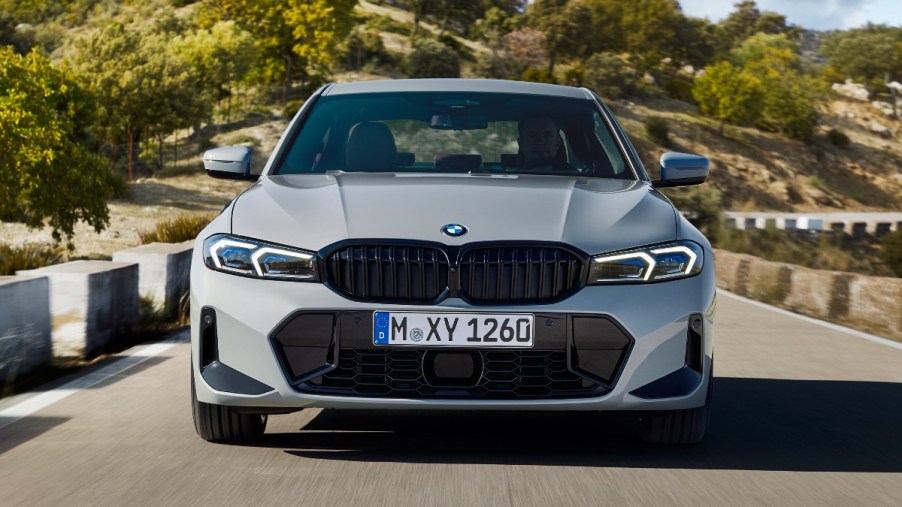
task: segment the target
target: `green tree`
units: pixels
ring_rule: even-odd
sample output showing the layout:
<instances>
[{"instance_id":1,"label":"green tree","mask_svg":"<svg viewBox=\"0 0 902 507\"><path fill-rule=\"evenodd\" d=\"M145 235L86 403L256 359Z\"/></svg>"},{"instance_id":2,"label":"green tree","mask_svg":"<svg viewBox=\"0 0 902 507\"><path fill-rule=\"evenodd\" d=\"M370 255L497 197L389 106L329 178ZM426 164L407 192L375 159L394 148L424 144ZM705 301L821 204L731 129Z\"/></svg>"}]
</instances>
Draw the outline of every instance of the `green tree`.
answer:
<instances>
[{"instance_id":1,"label":"green tree","mask_svg":"<svg viewBox=\"0 0 902 507\"><path fill-rule=\"evenodd\" d=\"M627 49L632 55L640 70L651 70L660 66L662 60L667 57L672 57L676 52L677 27L684 18L679 11L679 6L676 0L636 0L628 2L624 2L622 24L627 44Z\"/></svg>"},{"instance_id":2,"label":"green tree","mask_svg":"<svg viewBox=\"0 0 902 507\"><path fill-rule=\"evenodd\" d=\"M555 64L561 58L572 58L586 56L591 47L590 39L583 35L586 26L591 26L592 13L587 4L579 0L536 0L527 11L527 24L545 34L545 47L548 57L547 74L553 75Z\"/></svg>"},{"instance_id":3,"label":"green tree","mask_svg":"<svg viewBox=\"0 0 902 507\"><path fill-rule=\"evenodd\" d=\"M720 42L720 54L729 52L734 47L740 44L748 38L757 33L775 34L782 33L795 40L800 35L801 31L797 26L788 25L784 15L771 11L760 11L754 0L744 0L735 4L735 10L717 26L717 37Z\"/></svg>"},{"instance_id":4,"label":"green tree","mask_svg":"<svg viewBox=\"0 0 902 507\"><path fill-rule=\"evenodd\" d=\"M0 177L0 216L5 220L19 220L33 228L41 227L46 222L52 229L53 237L59 241L64 235L70 242L74 232L74 224L79 221L87 222L99 233L109 222L107 203L113 193L108 163L88 149L92 139L91 129L95 120L95 104L89 94L65 71L54 68L48 59L35 52L22 57L7 47L0 49L0 149L5 161Z\"/></svg>"},{"instance_id":5,"label":"green tree","mask_svg":"<svg viewBox=\"0 0 902 507\"><path fill-rule=\"evenodd\" d=\"M617 98L634 94L639 91L637 84L640 81L638 71L620 56L612 53L603 52L594 54L585 62L583 79L586 86L595 91L604 98Z\"/></svg>"},{"instance_id":6,"label":"green tree","mask_svg":"<svg viewBox=\"0 0 902 507\"><path fill-rule=\"evenodd\" d=\"M303 82L309 78L311 72L321 72L334 62L338 54L337 45L349 34L353 24L352 11L358 0L294 0L287 2L276 0L204 0L197 17L198 24L203 27L209 27L222 20L232 20L242 29L251 33L259 51L260 75L268 81L273 82L280 77L282 85L282 103L287 102L289 90L293 81L298 78Z\"/></svg>"},{"instance_id":7,"label":"green tree","mask_svg":"<svg viewBox=\"0 0 902 507\"><path fill-rule=\"evenodd\" d=\"M763 92L760 114L755 124L762 129L780 132L794 139L807 140L811 138L817 125L817 114L816 105L823 95L822 86L819 81L803 72L797 44L784 34L767 34L758 32L733 51L734 61L760 80Z\"/></svg>"},{"instance_id":8,"label":"green tree","mask_svg":"<svg viewBox=\"0 0 902 507\"><path fill-rule=\"evenodd\" d=\"M230 107L232 85L243 80L256 63L258 54L251 35L237 26L234 21L220 21L208 29L201 29L176 36L172 43L177 54L194 68L201 90L209 94L218 102L228 98Z\"/></svg>"},{"instance_id":9,"label":"green tree","mask_svg":"<svg viewBox=\"0 0 902 507\"><path fill-rule=\"evenodd\" d=\"M753 124L760 118L762 102L764 91L761 81L754 75L741 67L737 67L725 60L716 64L706 67L703 74L696 79L693 95L698 103L701 112L716 119L720 120L719 131L722 136L725 121L740 124Z\"/></svg>"},{"instance_id":10,"label":"green tree","mask_svg":"<svg viewBox=\"0 0 902 507\"><path fill-rule=\"evenodd\" d=\"M128 179L133 179L136 154L143 136L167 134L178 128L185 128L196 124L208 116L211 105L208 95L198 92L202 89L193 68L173 49L172 34L164 32L157 33L132 30L119 23L112 23L91 37L78 41L71 62L79 77L98 97L107 135L115 144L128 140Z\"/></svg>"},{"instance_id":11,"label":"green tree","mask_svg":"<svg viewBox=\"0 0 902 507\"><path fill-rule=\"evenodd\" d=\"M869 87L877 79L882 79L887 75L892 79L902 78L902 29L877 25L869 25L862 28L832 33L825 37L821 52L827 59L827 65L849 78L862 82Z\"/></svg>"}]
</instances>

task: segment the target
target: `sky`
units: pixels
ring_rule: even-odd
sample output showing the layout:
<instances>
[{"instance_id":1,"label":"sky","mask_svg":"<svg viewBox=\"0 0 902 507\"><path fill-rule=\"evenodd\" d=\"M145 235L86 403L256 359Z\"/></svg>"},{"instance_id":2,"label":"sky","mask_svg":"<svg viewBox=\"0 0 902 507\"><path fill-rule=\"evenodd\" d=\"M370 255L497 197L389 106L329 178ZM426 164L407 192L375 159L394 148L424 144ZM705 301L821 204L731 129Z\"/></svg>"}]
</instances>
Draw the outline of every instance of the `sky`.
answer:
<instances>
[{"instance_id":1,"label":"sky","mask_svg":"<svg viewBox=\"0 0 902 507\"><path fill-rule=\"evenodd\" d=\"M816 30L846 29L859 27L868 22L902 27L902 0L756 0L759 10L775 11L785 15L789 23ZM739 0L679 0L684 13L690 16L707 18L713 22L720 21L734 10L734 4Z\"/></svg>"}]
</instances>

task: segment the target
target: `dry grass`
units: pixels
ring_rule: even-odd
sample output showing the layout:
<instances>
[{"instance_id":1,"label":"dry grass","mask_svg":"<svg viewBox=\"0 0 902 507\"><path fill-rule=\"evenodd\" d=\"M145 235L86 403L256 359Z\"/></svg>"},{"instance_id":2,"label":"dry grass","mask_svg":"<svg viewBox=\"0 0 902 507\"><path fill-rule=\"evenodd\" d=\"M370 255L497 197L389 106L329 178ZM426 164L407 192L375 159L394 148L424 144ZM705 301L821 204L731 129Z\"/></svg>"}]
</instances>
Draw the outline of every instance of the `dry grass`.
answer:
<instances>
[{"instance_id":1,"label":"dry grass","mask_svg":"<svg viewBox=\"0 0 902 507\"><path fill-rule=\"evenodd\" d=\"M139 231L138 236L141 244L146 244L158 242L165 243L178 243L195 239L200 232L204 228L215 218L216 214L205 214L201 215L189 214L183 214L174 218L158 222L152 230Z\"/></svg>"}]
</instances>

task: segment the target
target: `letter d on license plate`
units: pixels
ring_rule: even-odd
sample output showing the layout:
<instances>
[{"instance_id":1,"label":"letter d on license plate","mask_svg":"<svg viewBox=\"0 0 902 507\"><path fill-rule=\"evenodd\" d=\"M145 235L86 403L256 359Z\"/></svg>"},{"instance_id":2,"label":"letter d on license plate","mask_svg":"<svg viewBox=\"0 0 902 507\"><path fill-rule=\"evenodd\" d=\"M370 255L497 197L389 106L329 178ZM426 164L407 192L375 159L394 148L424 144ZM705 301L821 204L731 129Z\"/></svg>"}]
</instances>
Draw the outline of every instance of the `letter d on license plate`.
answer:
<instances>
[{"instance_id":1,"label":"letter d on license plate","mask_svg":"<svg viewBox=\"0 0 902 507\"><path fill-rule=\"evenodd\" d=\"M528 314L432 313L405 312L373 312L374 345L433 347L532 347L534 342L534 315Z\"/></svg>"}]
</instances>

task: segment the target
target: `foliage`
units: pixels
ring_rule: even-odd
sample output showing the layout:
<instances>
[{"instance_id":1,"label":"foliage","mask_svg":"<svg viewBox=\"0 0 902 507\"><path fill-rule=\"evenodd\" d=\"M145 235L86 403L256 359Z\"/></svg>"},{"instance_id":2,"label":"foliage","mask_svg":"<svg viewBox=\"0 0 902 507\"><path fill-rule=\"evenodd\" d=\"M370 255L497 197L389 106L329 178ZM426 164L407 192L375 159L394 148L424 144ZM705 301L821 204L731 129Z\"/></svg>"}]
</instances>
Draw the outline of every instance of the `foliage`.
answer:
<instances>
[{"instance_id":1,"label":"foliage","mask_svg":"<svg viewBox=\"0 0 902 507\"><path fill-rule=\"evenodd\" d=\"M8 276L15 275L16 271L21 270L35 269L60 263L64 258L64 251L57 246L48 244L32 243L27 243L18 247L11 246L0 242L0 276Z\"/></svg>"},{"instance_id":2,"label":"foliage","mask_svg":"<svg viewBox=\"0 0 902 507\"><path fill-rule=\"evenodd\" d=\"M763 86L761 113L756 125L762 129L780 132L794 139L807 140L811 138L817 124L816 104L825 94L820 82L801 71L801 61L797 51L799 47L783 34L771 35L760 33L748 39L733 52L737 62L758 78Z\"/></svg>"},{"instance_id":3,"label":"foliage","mask_svg":"<svg viewBox=\"0 0 902 507\"><path fill-rule=\"evenodd\" d=\"M242 80L256 64L257 52L252 36L247 32L241 29L232 21L219 21L208 29L200 29L177 35L172 42L173 52L194 68L194 72L199 78L199 83L204 91L211 94L215 99L220 100L229 96L229 90L232 85Z\"/></svg>"},{"instance_id":4,"label":"foliage","mask_svg":"<svg viewBox=\"0 0 902 507\"><path fill-rule=\"evenodd\" d=\"M141 244L147 244L156 242L169 243L177 243L195 239L200 232L215 218L215 215L203 215L183 214L173 218L158 222L153 230L138 231L138 234Z\"/></svg>"},{"instance_id":5,"label":"foliage","mask_svg":"<svg viewBox=\"0 0 902 507\"><path fill-rule=\"evenodd\" d=\"M546 69L540 69L529 67L522 72L520 76L521 81L541 83L553 84L557 83L553 74Z\"/></svg>"},{"instance_id":6,"label":"foliage","mask_svg":"<svg viewBox=\"0 0 902 507\"><path fill-rule=\"evenodd\" d=\"M76 221L85 221L99 232L109 223L107 203L112 194L109 166L105 160L91 152L92 132L96 119L96 106L91 96L73 78L68 71L54 68L48 59L34 52L22 57L8 47L0 49L0 149L5 161L0 177L0 216L5 220L19 220L33 228L50 225L55 241L64 236L71 241Z\"/></svg>"},{"instance_id":7,"label":"foliage","mask_svg":"<svg viewBox=\"0 0 902 507\"><path fill-rule=\"evenodd\" d=\"M573 57L586 56L590 50L589 39L583 35L583 28L591 25L591 11L585 3L578 1L556 0L535 0L530 6L527 12L527 24L545 34L544 44L548 57L548 74L553 74L556 60L562 56Z\"/></svg>"},{"instance_id":8,"label":"foliage","mask_svg":"<svg viewBox=\"0 0 902 507\"><path fill-rule=\"evenodd\" d=\"M881 79L887 75L892 79L902 78L902 28L873 25L869 25L862 28L836 32L826 36L820 51L826 58L828 67L845 76L870 86L874 90L872 83L875 79Z\"/></svg>"},{"instance_id":9,"label":"foliage","mask_svg":"<svg viewBox=\"0 0 902 507\"><path fill-rule=\"evenodd\" d=\"M388 52L378 31L374 29L358 29L351 32L339 48L344 55L343 62L345 68L349 70L358 70L367 65L381 66L394 63L393 58Z\"/></svg>"},{"instance_id":10,"label":"foliage","mask_svg":"<svg viewBox=\"0 0 902 507\"><path fill-rule=\"evenodd\" d=\"M690 79L679 76L667 80L664 84L664 90L667 94L669 96L675 99L690 103L694 103L695 101L693 94L694 84Z\"/></svg>"},{"instance_id":11,"label":"foliage","mask_svg":"<svg viewBox=\"0 0 902 507\"><path fill-rule=\"evenodd\" d=\"M282 104L288 100L288 91L293 80L298 79L305 80L311 72L323 72L335 61L337 45L351 32L354 18L351 11L358 0L298 0L288 3L278 0L204 0L198 10L197 23L204 28L222 20L233 20L239 27L252 35L259 52L260 64L258 75L270 85L282 80Z\"/></svg>"},{"instance_id":12,"label":"foliage","mask_svg":"<svg viewBox=\"0 0 902 507\"><path fill-rule=\"evenodd\" d=\"M618 98L628 95L635 95L639 90L639 76L638 71L618 55L610 53L595 53L585 63L584 82L586 86L595 91L604 98Z\"/></svg>"},{"instance_id":13,"label":"foliage","mask_svg":"<svg viewBox=\"0 0 902 507\"><path fill-rule=\"evenodd\" d=\"M408 74L413 78L444 77L456 78L460 76L460 59L457 53L442 43L427 39L419 42L415 45L413 50L406 58L406 66Z\"/></svg>"},{"instance_id":14,"label":"foliage","mask_svg":"<svg viewBox=\"0 0 902 507\"><path fill-rule=\"evenodd\" d=\"M690 221L707 237L712 244L716 244L722 235L723 227L723 215L722 196L721 192L711 185L677 188L666 188L661 190L673 203L680 212L688 212Z\"/></svg>"},{"instance_id":15,"label":"foliage","mask_svg":"<svg viewBox=\"0 0 902 507\"><path fill-rule=\"evenodd\" d=\"M798 27L787 25L785 16L773 11L760 11L753 0L744 0L735 4L735 10L716 27L716 39L719 43L719 53L724 54L754 35L759 33L770 34L785 34L791 39L797 38L801 32Z\"/></svg>"},{"instance_id":16,"label":"foliage","mask_svg":"<svg viewBox=\"0 0 902 507\"><path fill-rule=\"evenodd\" d=\"M645 123L645 132L651 140L660 146L668 148L672 145L669 135L670 134L668 122L665 119L657 117L651 117Z\"/></svg>"},{"instance_id":17,"label":"foliage","mask_svg":"<svg viewBox=\"0 0 902 507\"><path fill-rule=\"evenodd\" d=\"M833 128L828 131L826 135L828 142L837 147L842 148L848 148L851 144L851 140L843 131Z\"/></svg>"},{"instance_id":18,"label":"foliage","mask_svg":"<svg viewBox=\"0 0 902 507\"><path fill-rule=\"evenodd\" d=\"M882 259L887 265L898 277L902 277L902 231L895 231L884 235L881 239L881 247L880 254Z\"/></svg>"},{"instance_id":19,"label":"foliage","mask_svg":"<svg viewBox=\"0 0 902 507\"><path fill-rule=\"evenodd\" d=\"M723 130L723 122L727 121L739 124L752 124L760 118L760 104L764 91L761 81L747 70L737 67L726 61L724 61L705 68L704 74L696 78L693 96L698 103L700 111L705 114L721 121L721 134Z\"/></svg>"},{"instance_id":20,"label":"foliage","mask_svg":"<svg viewBox=\"0 0 902 507\"><path fill-rule=\"evenodd\" d=\"M177 48L184 40L173 39L171 33L151 28L145 31L131 29L119 23L111 23L92 36L77 42L75 54L71 57L71 64L87 87L95 93L102 105L101 112L107 136L114 144L129 141L129 180L133 177L132 160L143 136L167 134L175 129L193 126L209 116L212 106L208 94L203 93L204 87L195 70L186 60L179 58Z\"/></svg>"}]
</instances>

